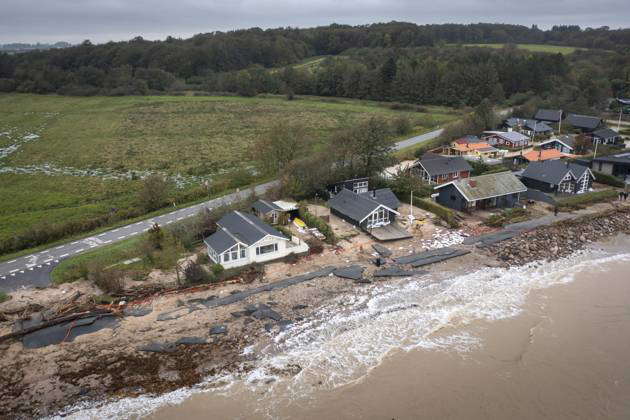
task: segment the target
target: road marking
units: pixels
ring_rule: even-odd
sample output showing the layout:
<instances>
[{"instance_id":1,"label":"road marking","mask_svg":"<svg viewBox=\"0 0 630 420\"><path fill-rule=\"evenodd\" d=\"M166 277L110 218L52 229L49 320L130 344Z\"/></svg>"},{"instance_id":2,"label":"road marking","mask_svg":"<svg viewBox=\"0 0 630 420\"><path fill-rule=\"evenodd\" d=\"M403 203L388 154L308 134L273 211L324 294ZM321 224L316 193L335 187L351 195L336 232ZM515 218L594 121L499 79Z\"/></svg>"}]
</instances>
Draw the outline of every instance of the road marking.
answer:
<instances>
[{"instance_id":1,"label":"road marking","mask_svg":"<svg viewBox=\"0 0 630 420\"><path fill-rule=\"evenodd\" d=\"M62 246L55 247L54 249L60 249L64 247L64 245L60 245Z\"/></svg>"},{"instance_id":2,"label":"road marking","mask_svg":"<svg viewBox=\"0 0 630 420\"><path fill-rule=\"evenodd\" d=\"M17 261L15 260L11 260L11 261L6 262L8 263L13 263Z\"/></svg>"},{"instance_id":3,"label":"road marking","mask_svg":"<svg viewBox=\"0 0 630 420\"><path fill-rule=\"evenodd\" d=\"M106 234L108 233L106 232L101 234L97 235L100 237L107 235Z\"/></svg>"},{"instance_id":4,"label":"road marking","mask_svg":"<svg viewBox=\"0 0 630 420\"><path fill-rule=\"evenodd\" d=\"M70 254L67 253L65 254L63 254L59 256L59 258L63 258L68 256Z\"/></svg>"},{"instance_id":5,"label":"road marking","mask_svg":"<svg viewBox=\"0 0 630 420\"><path fill-rule=\"evenodd\" d=\"M1 276L3 277L0 277L1 280L5 280L6 278L6 276Z\"/></svg>"},{"instance_id":6,"label":"road marking","mask_svg":"<svg viewBox=\"0 0 630 420\"><path fill-rule=\"evenodd\" d=\"M165 222L165 224L169 224L173 222L173 220L168 220L170 221Z\"/></svg>"},{"instance_id":7,"label":"road marking","mask_svg":"<svg viewBox=\"0 0 630 420\"><path fill-rule=\"evenodd\" d=\"M75 242L70 243L74 245L75 244L79 243L79 241L73 241Z\"/></svg>"},{"instance_id":8,"label":"road marking","mask_svg":"<svg viewBox=\"0 0 630 420\"><path fill-rule=\"evenodd\" d=\"M119 240L126 238L127 235L123 235L119 237L116 239Z\"/></svg>"},{"instance_id":9,"label":"road marking","mask_svg":"<svg viewBox=\"0 0 630 420\"><path fill-rule=\"evenodd\" d=\"M90 248L94 248L98 246L97 244L92 244L91 243Z\"/></svg>"},{"instance_id":10,"label":"road marking","mask_svg":"<svg viewBox=\"0 0 630 420\"><path fill-rule=\"evenodd\" d=\"M33 271L34 269L34 267L29 267L28 269L29 271Z\"/></svg>"},{"instance_id":11,"label":"road marking","mask_svg":"<svg viewBox=\"0 0 630 420\"><path fill-rule=\"evenodd\" d=\"M135 231L133 232L132 232L128 235L131 236L135 235L141 232Z\"/></svg>"},{"instance_id":12,"label":"road marking","mask_svg":"<svg viewBox=\"0 0 630 420\"><path fill-rule=\"evenodd\" d=\"M111 231L113 234L113 232L117 232L121 229L119 228Z\"/></svg>"},{"instance_id":13,"label":"road marking","mask_svg":"<svg viewBox=\"0 0 630 420\"><path fill-rule=\"evenodd\" d=\"M15 270L11 270L9 273L11 274L16 272L20 270L18 269L14 269Z\"/></svg>"},{"instance_id":14,"label":"road marking","mask_svg":"<svg viewBox=\"0 0 630 420\"><path fill-rule=\"evenodd\" d=\"M15 277L16 275L17 274L14 273L10 274L11 276Z\"/></svg>"},{"instance_id":15,"label":"road marking","mask_svg":"<svg viewBox=\"0 0 630 420\"><path fill-rule=\"evenodd\" d=\"M55 258L54 263L58 263L59 261L60 260L56 259Z\"/></svg>"},{"instance_id":16,"label":"road marking","mask_svg":"<svg viewBox=\"0 0 630 420\"><path fill-rule=\"evenodd\" d=\"M50 262L46 262L45 265L49 266L52 264Z\"/></svg>"},{"instance_id":17,"label":"road marking","mask_svg":"<svg viewBox=\"0 0 630 420\"><path fill-rule=\"evenodd\" d=\"M79 249L75 251L73 252L75 253L79 253L84 251L84 249Z\"/></svg>"},{"instance_id":18,"label":"road marking","mask_svg":"<svg viewBox=\"0 0 630 420\"><path fill-rule=\"evenodd\" d=\"M41 263L40 265L35 266L38 268L42 268L42 267Z\"/></svg>"},{"instance_id":19,"label":"road marking","mask_svg":"<svg viewBox=\"0 0 630 420\"><path fill-rule=\"evenodd\" d=\"M26 267L29 268L33 267L36 265L34 264L27 264Z\"/></svg>"},{"instance_id":20,"label":"road marking","mask_svg":"<svg viewBox=\"0 0 630 420\"><path fill-rule=\"evenodd\" d=\"M20 270L19 273L24 274L24 270Z\"/></svg>"},{"instance_id":21,"label":"road marking","mask_svg":"<svg viewBox=\"0 0 630 420\"><path fill-rule=\"evenodd\" d=\"M103 241L104 244L107 244L113 242L110 240L106 240L108 241Z\"/></svg>"},{"instance_id":22,"label":"road marking","mask_svg":"<svg viewBox=\"0 0 630 420\"><path fill-rule=\"evenodd\" d=\"M180 217L176 219L179 221L183 220L183 217Z\"/></svg>"},{"instance_id":23,"label":"road marking","mask_svg":"<svg viewBox=\"0 0 630 420\"><path fill-rule=\"evenodd\" d=\"M39 252L39 254L44 254L49 252L50 251L47 250Z\"/></svg>"}]
</instances>

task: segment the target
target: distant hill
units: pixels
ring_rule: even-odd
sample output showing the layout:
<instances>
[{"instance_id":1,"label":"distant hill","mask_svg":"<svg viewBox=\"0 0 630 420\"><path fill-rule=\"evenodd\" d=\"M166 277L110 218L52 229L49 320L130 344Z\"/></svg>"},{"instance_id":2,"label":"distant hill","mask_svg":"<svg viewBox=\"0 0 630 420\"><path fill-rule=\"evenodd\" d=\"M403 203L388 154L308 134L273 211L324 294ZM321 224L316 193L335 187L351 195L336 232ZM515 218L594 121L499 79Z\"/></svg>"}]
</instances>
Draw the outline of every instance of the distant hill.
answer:
<instances>
[{"instance_id":1,"label":"distant hill","mask_svg":"<svg viewBox=\"0 0 630 420\"><path fill-rule=\"evenodd\" d=\"M67 48L73 45L67 42L60 41L53 44L43 43L30 44L28 43L18 43L0 44L0 52L11 53L18 53L41 50L58 49L63 48Z\"/></svg>"}]
</instances>

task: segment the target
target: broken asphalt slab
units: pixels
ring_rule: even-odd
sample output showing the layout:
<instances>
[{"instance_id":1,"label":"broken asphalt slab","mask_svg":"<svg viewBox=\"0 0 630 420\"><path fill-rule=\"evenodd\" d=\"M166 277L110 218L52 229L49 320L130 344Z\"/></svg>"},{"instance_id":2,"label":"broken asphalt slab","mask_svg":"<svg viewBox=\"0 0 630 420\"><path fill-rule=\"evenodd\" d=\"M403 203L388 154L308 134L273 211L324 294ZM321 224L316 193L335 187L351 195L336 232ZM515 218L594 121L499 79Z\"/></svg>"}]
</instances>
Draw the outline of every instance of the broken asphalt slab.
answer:
<instances>
[{"instance_id":1,"label":"broken asphalt slab","mask_svg":"<svg viewBox=\"0 0 630 420\"><path fill-rule=\"evenodd\" d=\"M372 246L375 251L379 254L384 257L389 257L392 255L392 251L388 248L380 244L373 244Z\"/></svg>"},{"instance_id":2,"label":"broken asphalt slab","mask_svg":"<svg viewBox=\"0 0 630 420\"><path fill-rule=\"evenodd\" d=\"M426 275L429 271L421 270L408 270L396 267L389 267L379 270L378 270L373 273L373 277L404 277L419 276Z\"/></svg>"},{"instance_id":3,"label":"broken asphalt slab","mask_svg":"<svg viewBox=\"0 0 630 420\"><path fill-rule=\"evenodd\" d=\"M502 231L498 232L489 234L466 238L463 242L464 245L475 245L479 247L483 247L487 246L510 239L514 237L520 233L517 231Z\"/></svg>"},{"instance_id":4,"label":"broken asphalt slab","mask_svg":"<svg viewBox=\"0 0 630 420\"><path fill-rule=\"evenodd\" d=\"M413 267L419 267L439 262L468 254L471 251L451 248L446 247L406 256L398 258L394 261L399 264L407 264Z\"/></svg>"},{"instance_id":5,"label":"broken asphalt slab","mask_svg":"<svg viewBox=\"0 0 630 420\"><path fill-rule=\"evenodd\" d=\"M215 325L210 328L209 333L210 334L212 335L225 334L227 333L227 326L223 325Z\"/></svg>"},{"instance_id":6,"label":"broken asphalt slab","mask_svg":"<svg viewBox=\"0 0 630 420\"><path fill-rule=\"evenodd\" d=\"M363 273L365 268L359 265L353 265L351 266L338 268L333 271L333 274L338 277L345 278L353 280L361 280L363 277Z\"/></svg>"},{"instance_id":7,"label":"broken asphalt slab","mask_svg":"<svg viewBox=\"0 0 630 420\"><path fill-rule=\"evenodd\" d=\"M179 318L192 312L194 309L190 307L180 307L173 310L165 312L158 314L156 321L163 321L174 320Z\"/></svg>"},{"instance_id":8,"label":"broken asphalt slab","mask_svg":"<svg viewBox=\"0 0 630 420\"><path fill-rule=\"evenodd\" d=\"M118 319L111 315L98 315L100 316L89 317L66 322L48 327L26 334L22 339L23 346L27 348L39 348L63 342L71 342L77 337L81 335L93 333L105 328L115 329L119 323Z\"/></svg>"}]
</instances>

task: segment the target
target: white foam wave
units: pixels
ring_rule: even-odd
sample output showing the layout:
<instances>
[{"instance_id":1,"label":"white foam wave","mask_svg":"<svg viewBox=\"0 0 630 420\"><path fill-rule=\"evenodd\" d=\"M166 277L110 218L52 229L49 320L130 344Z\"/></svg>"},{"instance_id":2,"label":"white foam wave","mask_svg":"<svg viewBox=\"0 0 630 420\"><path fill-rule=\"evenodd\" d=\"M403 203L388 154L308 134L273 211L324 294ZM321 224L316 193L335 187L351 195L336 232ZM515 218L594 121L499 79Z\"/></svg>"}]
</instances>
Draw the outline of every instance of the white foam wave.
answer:
<instances>
[{"instance_id":1,"label":"white foam wave","mask_svg":"<svg viewBox=\"0 0 630 420\"><path fill-rule=\"evenodd\" d=\"M403 281L377 284L354 295L341 296L319 310L313 316L276 336L272 344L262 349L250 348L246 351L261 354L258 366L245 377L233 379L258 391L264 386L264 393L256 392L260 412L273 416L274 406L293 398L307 402L315 384L329 389L353 382L361 378L393 349L411 350L416 348L437 349L465 352L480 344L479 339L465 328L472 322L480 320L492 321L517 316L521 311L526 298L531 291L569 282L581 271L607 271L607 263L615 261L630 261L630 254L612 255L603 251L579 252L568 258L550 263L533 263L523 267L506 269L486 268L465 275L453 276L448 273L435 274L431 279L411 278ZM141 417L166 404L178 404L192 394L206 391L211 383L213 392L230 392L230 383L215 387L218 382L232 379L225 378L212 378L197 387L179 390L157 397L126 398L95 409L73 407L71 418L134 418ZM303 368L299 374L286 378L280 377L274 372L297 364Z\"/></svg>"}]
</instances>

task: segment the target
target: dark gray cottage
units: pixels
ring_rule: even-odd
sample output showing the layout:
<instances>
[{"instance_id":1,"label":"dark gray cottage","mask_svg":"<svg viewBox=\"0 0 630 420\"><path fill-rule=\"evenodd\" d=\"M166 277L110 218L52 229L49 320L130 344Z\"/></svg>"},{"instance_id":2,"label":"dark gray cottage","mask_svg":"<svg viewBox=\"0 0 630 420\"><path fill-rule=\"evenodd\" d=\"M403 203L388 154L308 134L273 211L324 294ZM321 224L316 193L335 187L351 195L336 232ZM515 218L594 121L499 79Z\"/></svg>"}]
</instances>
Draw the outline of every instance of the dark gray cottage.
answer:
<instances>
[{"instance_id":1,"label":"dark gray cottage","mask_svg":"<svg viewBox=\"0 0 630 420\"><path fill-rule=\"evenodd\" d=\"M357 194L366 193L369 189L369 177L360 177L362 178L357 178L345 180L332 184L327 187L328 191L331 195L338 194L341 190L346 189L351 191Z\"/></svg>"},{"instance_id":2,"label":"dark gray cottage","mask_svg":"<svg viewBox=\"0 0 630 420\"><path fill-rule=\"evenodd\" d=\"M583 115L575 114L569 114L567 118L567 123L585 133L590 133L597 130L603 126L603 120L599 117Z\"/></svg>"},{"instance_id":3,"label":"dark gray cottage","mask_svg":"<svg viewBox=\"0 0 630 420\"><path fill-rule=\"evenodd\" d=\"M442 205L460 211L468 211L476 209L497 208L510 208L516 206L520 198L520 194L526 192L527 188L515 175L510 172L500 172L502 173L488 174L466 179L457 180L441 185L434 187L438 194L436 201Z\"/></svg>"},{"instance_id":4,"label":"dark gray cottage","mask_svg":"<svg viewBox=\"0 0 630 420\"><path fill-rule=\"evenodd\" d=\"M528 187L541 191L549 193L553 193L574 194L586 192L590 189L595 178L592 172L588 167L558 160L533 162L528 165L521 177L522 182Z\"/></svg>"},{"instance_id":5,"label":"dark gray cottage","mask_svg":"<svg viewBox=\"0 0 630 420\"><path fill-rule=\"evenodd\" d=\"M612 175L620 178L623 180L630 180L630 153L621 153L616 155L600 157L594 159L591 166L594 171L601 172L605 174Z\"/></svg>"},{"instance_id":6,"label":"dark gray cottage","mask_svg":"<svg viewBox=\"0 0 630 420\"><path fill-rule=\"evenodd\" d=\"M574 154L575 142L574 137L568 135L564 135L556 138L552 138L540 144L540 148L544 150L551 149L555 149L563 153Z\"/></svg>"},{"instance_id":7,"label":"dark gray cottage","mask_svg":"<svg viewBox=\"0 0 630 420\"><path fill-rule=\"evenodd\" d=\"M596 130L590 134L594 145L597 143L600 144L605 144L609 145L622 144L622 136L617 132L609 128L606 127Z\"/></svg>"},{"instance_id":8,"label":"dark gray cottage","mask_svg":"<svg viewBox=\"0 0 630 420\"><path fill-rule=\"evenodd\" d=\"M397 210L400 204L399 200L389 188L376 190L361 194L357 194L347 189L343 189L336 195L331 198L328 202L332 214L354 225L366 230L376 227L384 226L392 223L399 214Z\"/></svg>"},{"instance_id":9,"label":"dark gray cottage","mask_svg":"<svg viewBox=\"0 0 630 420\"><path fill-rule=\"evenodd\" d=\"M549 123L559 123L563 118L563 111L561 110L539 109L536 113L534 117L535 120L541 121Z\"/></svg>"}]
</instances>

